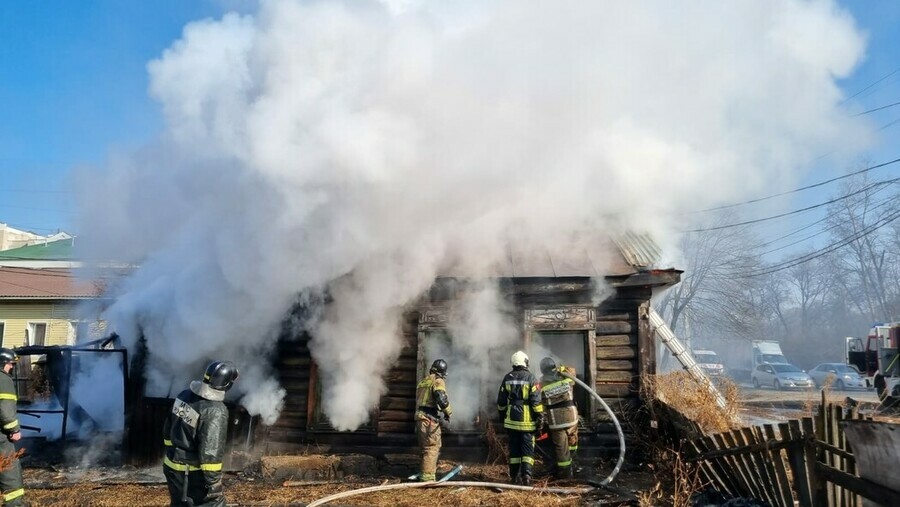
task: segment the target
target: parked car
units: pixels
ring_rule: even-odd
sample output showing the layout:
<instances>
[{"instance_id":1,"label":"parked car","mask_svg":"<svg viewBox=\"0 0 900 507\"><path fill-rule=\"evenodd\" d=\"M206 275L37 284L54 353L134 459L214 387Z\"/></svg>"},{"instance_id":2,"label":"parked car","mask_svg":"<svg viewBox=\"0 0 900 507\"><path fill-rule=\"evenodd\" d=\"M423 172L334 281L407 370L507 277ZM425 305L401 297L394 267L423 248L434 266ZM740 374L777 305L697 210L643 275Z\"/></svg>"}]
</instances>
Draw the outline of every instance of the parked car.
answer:
<instances>
[{"instance_id":1,"label":"parked car","mask_svg":"<svg viewBox=\"0 0 900 507\"><path fill-rule=\"evenodd\" d=\"M808 389L814 386L812 379L801 369L794 365L788 364L765 364L758 365L756 369L751 373L751 379L754 387L759 388L762 386L770 386L777 390L788 389Z\"/></svg>"},{"instance_id":2,"label":"parked car","mask_svg":"<svg viewBox=\"0 0 900 507\"><path fill-rule=\"evenodd\" d=\"M857 370L843 363L822 363L809 371L809 375L815 383L819 387L831 382L832 387L836 390L853 389L867 389L866 383Z\"/></svg>"},{"instance_id":3,"label":"parked car","mask_svg":"<svg viewBox=\"0 0 900 507\"><path fill-rule=\"evenodd\" d=\"M716 352L710 350L694 349L693 353L695 360L703 371L710 377L720 377L724 375L725 371L724 366L719 359Z\"/></svg>"}]
</instances>

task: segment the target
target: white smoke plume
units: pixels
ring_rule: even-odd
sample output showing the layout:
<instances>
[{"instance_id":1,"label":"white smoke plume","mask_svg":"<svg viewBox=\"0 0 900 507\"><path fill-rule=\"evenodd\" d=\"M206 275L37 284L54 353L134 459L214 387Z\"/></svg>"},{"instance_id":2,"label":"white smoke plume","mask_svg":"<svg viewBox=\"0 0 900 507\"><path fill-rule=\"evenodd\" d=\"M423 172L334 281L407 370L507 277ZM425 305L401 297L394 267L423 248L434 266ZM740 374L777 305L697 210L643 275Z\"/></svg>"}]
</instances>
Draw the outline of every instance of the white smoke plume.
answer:
<instances>
[{"instance_id":1,"label":"white smoke plume","mask_svg":"<svg viewBox=\"0 0 900 507\"><path fill-rule=\"evenodd\" d=\"M400 352L396 318L449 263L477 276L506 255L507 238L547 238L590 229L628 228L654 233L662 245L671 245L678 213L762 193L769 185L791 185L829 145L866 137L864 119L851 119L838 107L843 95L834 80L848 75L863 55L864 40L850 16L831 1L769 0L675 2L497 1L270 1L261 2L258 13L189 23L180 39L149 65L150 92L164 110L168 128L159 141L137 153L112 160L106 170L84 175L81 246L96 256L141 264L141 269L122 285L106 316L127 342L146 336L157 392L172 390L163 379L196 377L208 358L234 358L242 368L264 371L282 319L301 291L331 299L321 319L311 322L312 352L324 375L325 410L335 427L351 430L363 423L385 389L381 377ZM244 403L271 421L278 413L281 392L273 384L242 378L235 389L251 398Z\"/></svg>"},{"instance_id":2,"label":"white smoke plume","mask_svg":"<svg viewBox=\"0 0 900 507\"><path fill-rule=\"evenodd\" d=\"M496 410L496 393L503 375L510 370L509 358L521 341L521 332L511 314L508 302L503 299L495 283L481 282L467 288L462 298L450 313L447 332L450 338L450 346L429 358L428 364L439 356L448 361L449 373L447 384L457 428L471 426L479 412L492 415Z\"/></svg>"}]
</instances>

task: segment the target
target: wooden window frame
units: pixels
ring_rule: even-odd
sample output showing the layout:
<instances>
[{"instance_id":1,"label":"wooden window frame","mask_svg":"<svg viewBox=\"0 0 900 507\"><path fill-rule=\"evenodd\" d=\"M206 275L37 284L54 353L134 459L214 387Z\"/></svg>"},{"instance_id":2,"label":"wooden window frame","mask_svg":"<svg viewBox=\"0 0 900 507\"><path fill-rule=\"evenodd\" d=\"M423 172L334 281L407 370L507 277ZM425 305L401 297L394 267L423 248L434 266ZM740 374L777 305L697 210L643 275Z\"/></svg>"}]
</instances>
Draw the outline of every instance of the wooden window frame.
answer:
<instances>
[{"instance_id":1,"label":"wooden window frame","mask_svg":"<svg viewBox=\"0 0 900 507\"><path fill-rule=\"evenodd\" d=\"M5 343L6 320L0 320L0 347L5 346L4 341Z\"/></svg>"},{"instance_id":2,"label":"wooden window frame","mask_svg":"<svg viewBox=\"0 0 900 507\"><path fill-rule=\"evenodd\" d=\"M25 343L26 346L47 346L47 342L49 337L50 329L50 321L26 321L26 325L25 330L26 330ZM45 327L44 335L42 344L37 344L32 342L32 326L43 324Z\"/></svg>"},{"instance_id":3,"label":"wooden window frame","mask_svg":"<svg viewBox=\"0 0 900 507\"><path fill-rule=\"evenodd\" d=\"M588 366L583 373L585 383L593 388L596 384L597 373L596 338L596 320L597 310L594 306L574 305L555 305L526 308L524 312L523 337L524 344L526 351L531 348L534 333L559 331L564 332L586 332L586 355L585 359ZM581 414L588 426L593 427L597 420L597 412L599 408L593 396L588 396L587 400L588 408L588 414ZM532 370L538 366L533 362L539 358L532 358ZM538 367L536 375L540 376L540 372Z\"/></svg>"},{"instance_id":4,"label":"wooden window frame","mask_svg":"<svg viewBox=\"0 0 900 507\"><path fill-rule=\"evenodd\" d=\"M443 332L452 341L448 326L450 311L450 306L434 306L421 309L417 333L417 362L416 383L428 373L431 365L427 363L426 353L424 344L429 333L436 332ZM451 427L448 431L457 434L478 434L483 433L483 428L476 426L470 429L461 430ZM479 411L480 421L491 421L495 413L488 408ZM453 392L448 386L450 402L453 407ZM481 385L481 391L490 392L487 385ZM493 406L495 401L488 399L487 406ZM452 364L448 367L453 368Z\"/></svg>"}]
</instances>

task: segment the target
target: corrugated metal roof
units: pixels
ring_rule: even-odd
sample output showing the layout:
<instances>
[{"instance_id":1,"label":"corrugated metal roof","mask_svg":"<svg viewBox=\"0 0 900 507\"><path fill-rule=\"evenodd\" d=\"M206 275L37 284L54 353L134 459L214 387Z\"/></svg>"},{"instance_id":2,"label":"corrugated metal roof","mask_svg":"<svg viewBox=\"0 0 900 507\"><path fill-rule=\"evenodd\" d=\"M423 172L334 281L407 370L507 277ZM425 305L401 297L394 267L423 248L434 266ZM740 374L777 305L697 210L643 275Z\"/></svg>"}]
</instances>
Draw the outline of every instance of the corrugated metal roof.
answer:
<instances>
[{"instance_id":1,"label":"corrugated metal roof","mask_svg":"<svg viewBox=\"0 0 900 507\"><path fill-rule=\"evenodd\" d=\"M73 275L71 271L60 269L36 269L5 267L0 267L0 299L75 299L100 297L104 289L104 283L82 280Z\"/></svg>"},{"instance_id":2,"label":"corrugated metal roof","mask_svg":"<svg viewBox=\"0 0 900 507\"><path fill-rule=\"evenodd\" d=\"M507 245L508 257L484 269L465 268L464 263L456 263L441 270L438 277L472 278L481 277L519 278L540 277L594 277L630 275L651 267L660 257L660 250L649 236L630 233L612 238L605 234L588 234L580 235L572 241L549 242L540 246L528 245Z\"/></svg>"},{"instance_id":3,"label":"corrugated metal roof","mask_svg":"<svg viewBox=\"0 0 900 507\"><path fill-rule=\"evenodd\" d=\"M0 251L0 259L19 260L73 260L74 238L70 238L60 240L20 247L4 251Z\"/></svg>"},{"instance_id":4,"label":"corrugated metal roof","mask_svg":"<svg viewBox=\"0 0 900 507\"><path fill-rule=\"evenodd\" d=\"M631 232L626 232L613 236L613 240L627 263L635 268L646 269L655 265L661 259L661 251L658 245L646 234L639 234Z\"/></svg>"}]
</instances>

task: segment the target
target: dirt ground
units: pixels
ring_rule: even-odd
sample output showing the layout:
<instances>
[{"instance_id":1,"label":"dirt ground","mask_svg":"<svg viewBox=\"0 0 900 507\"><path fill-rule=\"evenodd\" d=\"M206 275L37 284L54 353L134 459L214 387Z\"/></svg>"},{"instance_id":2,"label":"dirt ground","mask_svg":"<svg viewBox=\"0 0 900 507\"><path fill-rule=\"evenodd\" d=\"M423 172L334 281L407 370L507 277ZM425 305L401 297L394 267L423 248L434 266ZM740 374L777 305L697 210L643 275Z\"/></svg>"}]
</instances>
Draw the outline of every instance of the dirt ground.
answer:
<instances>
[{"instance_id":1,"label":"dirt ground","mask_svg":"<svg viewBox=\"0 0 900 507\"><path fill-rule=\"evenodd\" d=\"M78 473L43 469L28 469L25 474L28 498L33 505L70 507L168 506L168 494L159 472L152 470L123 472L94 470ZM480 488L452 488L418 489L373 493L341 500L332 505L355 506L462 507L479 506L513 507L524 506L628 505L633 498L631 491L651 489L657 481L651 472L630 471L621 473L615 482L618 493L602 490L584 496L569 496ZM227 505L256 506L299 506L334 493L383 484L395 484L402 481L395 477L366 478L348 477L336 483L289 487L278 484L270 484L251 474L228 473L225 480ZM506 482L505 466L469 465L453 480L466 481ZM549 484L560 487L581 487L587 484L581 480ZM445 462L439 472L449 471L454 464ZM547 485L547 481L543 481L538 485ZM607 468L600 473L610 472Z\"/></svg>"}]
</instances>

